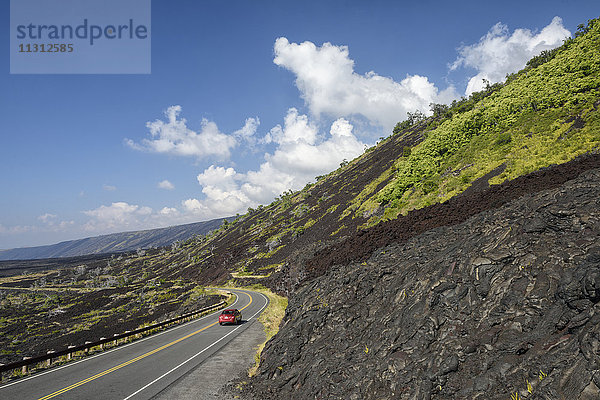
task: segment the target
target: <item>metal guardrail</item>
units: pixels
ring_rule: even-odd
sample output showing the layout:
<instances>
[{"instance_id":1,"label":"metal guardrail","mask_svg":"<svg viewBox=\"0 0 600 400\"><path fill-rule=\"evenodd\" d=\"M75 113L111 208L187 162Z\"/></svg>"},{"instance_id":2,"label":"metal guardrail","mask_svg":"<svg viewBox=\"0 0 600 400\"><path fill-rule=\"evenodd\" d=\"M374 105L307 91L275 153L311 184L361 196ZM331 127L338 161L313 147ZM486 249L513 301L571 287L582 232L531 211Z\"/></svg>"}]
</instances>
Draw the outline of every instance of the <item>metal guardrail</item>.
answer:
<instances>
[{"instance_id":1,"label":"metal guardrail","mask_svg":"<svg viewBox=\"0 0 600 400\"><path fill-rule=\"evenodd\" d=\"M2 380L2 373L17 369L22 368L22 373L26 373L28 366L48 361L49 367L53 359L66 355L69 360L72 354L81 351L86 351L97 346L103 346L104 344L144 333L148 331L166 326L190 318L207 311L218 308L226 304L224 300L219 303L190 313L142 328L131 331L127 331L121 334L116 334L109 338L103 338L94 342L86 342L85 344L77 346L70 346L65 349L56 352L52 351L47 354L29 358L25 357L23 360L3 365L0 364L0 383Z\"/></svg>"}]
</instances>

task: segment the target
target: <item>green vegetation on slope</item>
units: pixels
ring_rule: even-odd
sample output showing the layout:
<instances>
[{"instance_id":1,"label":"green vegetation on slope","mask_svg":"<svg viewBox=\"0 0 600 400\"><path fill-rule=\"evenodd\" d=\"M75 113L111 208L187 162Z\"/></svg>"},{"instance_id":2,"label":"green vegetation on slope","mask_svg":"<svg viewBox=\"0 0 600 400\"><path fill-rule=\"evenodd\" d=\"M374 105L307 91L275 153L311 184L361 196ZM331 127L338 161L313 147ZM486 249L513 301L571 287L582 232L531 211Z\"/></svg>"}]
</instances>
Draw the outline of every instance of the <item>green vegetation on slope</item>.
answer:
<instances>
[{"instance_id":1,"label":"green vegetation on slope","mask_svg":"<svg viewBox=\"0 0 600 400\"><path fill-rule=\"evenodd\" d=\"M396 162L394 178L379 195L377 200L386 207L384 218L395 218L398 214L445 200L462 191L472 182L502 164L507 164L504 172L490 183L499 183L552 164L562 163L597 147L600 142L600 121L597 114L600 83L600 20L591 20L586 27L581 26L576 38L566 40L562 47L532 59L524 70L510 76L504 85L496 84L466 100L455 103L445 114L452 116L427 133L425 140L413 149L408 157L401 158ZM376 223L380 218L375 218L370 223Z\"/></svg>"}]
</instances>

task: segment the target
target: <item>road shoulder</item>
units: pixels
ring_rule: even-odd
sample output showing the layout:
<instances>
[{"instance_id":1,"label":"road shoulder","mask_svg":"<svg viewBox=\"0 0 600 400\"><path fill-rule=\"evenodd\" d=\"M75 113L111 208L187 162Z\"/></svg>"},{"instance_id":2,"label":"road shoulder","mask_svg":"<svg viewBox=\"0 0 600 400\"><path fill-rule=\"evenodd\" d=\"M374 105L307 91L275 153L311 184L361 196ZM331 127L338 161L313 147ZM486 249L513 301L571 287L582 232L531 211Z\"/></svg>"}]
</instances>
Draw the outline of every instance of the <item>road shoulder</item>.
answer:
<instances>
[{"instance_id":1,"label":"road shoulder","mask_svg":"<svg viewBox=\"0 0 600 400\"><path fill-rule=\"evenodd\" d=\"M254 356L259 345L264 342L266 338L263 325L256 320L248 322L249 326L239 335L204 362L169 386L152 399L157 400L168 400L172 399L187 400L194 400L233 399L232 395L224 393L224 388L236 381L254 364Z\"/></svg>"}]
</instances>

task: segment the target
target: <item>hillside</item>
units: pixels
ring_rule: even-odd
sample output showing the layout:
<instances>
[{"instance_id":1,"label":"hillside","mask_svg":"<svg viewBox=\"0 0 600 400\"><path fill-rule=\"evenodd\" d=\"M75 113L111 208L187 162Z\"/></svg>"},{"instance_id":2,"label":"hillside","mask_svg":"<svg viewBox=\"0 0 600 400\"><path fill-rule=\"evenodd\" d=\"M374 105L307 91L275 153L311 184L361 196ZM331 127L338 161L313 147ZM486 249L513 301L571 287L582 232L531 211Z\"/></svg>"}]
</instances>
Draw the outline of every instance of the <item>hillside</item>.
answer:
<instances>
[{"instance_id":1,"label":"hillside","mask_svg":"<svg viewBox=\"0 0 600 400\"><path fill-rule=\"evenodd\" d=\"M597 322L600 222L600 172L598 107L600 103L600 22L593 20L560 48L530 61L529 66L506 81L442 110L437 118L425 119L424 140L395 161L393 179L355 209L373 215L358 233L313 251L297 263L308 277L292 294L279 334L265 346L257 376L241 391L247 398L266 399L291 398L374 399L599 399ZM409 125L401 122L397 135ZM590 154L565 162L586 151Z\"/></svg>"},{"instance_id":2,"label":"hillside","mask_svg":"<svg viewBox=\"0 0 600 400\"><path fill-rule=\"evenodd\" d=\"M257 399L495 399L509 400L515 393L522 399L600 399L600 382L598 372L600 277L600 169L593 169L555 189L525 195L500 208L480 213L458 225L431 229L402 243L381 247L363 262L348 263L332 267L319 279L313 280L292 295L279 334L265 346L259 373L247 390Z\"/></svg>"},{"instance_id":3,"label":"hillside","mask_svg":"<svg viewBox=\"0 0 600 400\"><path fill-rule=\"evenodd\" d=\"M184 241L196 235L204 235L220 226L225 219L221 218L208 221L156 229L109 234L95 237L62 242L51 245L11 249L0 251L0 260L21 260L68 257L74 257L86 255L123 252L156 247L168 246L177 241Z\"/></svg>"}]
</instances>

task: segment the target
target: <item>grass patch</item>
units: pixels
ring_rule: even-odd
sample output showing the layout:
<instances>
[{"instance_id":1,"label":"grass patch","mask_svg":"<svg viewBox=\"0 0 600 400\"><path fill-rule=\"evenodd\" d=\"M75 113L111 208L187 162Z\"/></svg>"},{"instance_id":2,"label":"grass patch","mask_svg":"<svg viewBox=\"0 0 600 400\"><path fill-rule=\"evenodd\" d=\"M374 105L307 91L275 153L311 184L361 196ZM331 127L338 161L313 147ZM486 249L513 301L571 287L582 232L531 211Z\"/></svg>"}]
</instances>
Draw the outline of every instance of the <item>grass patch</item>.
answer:
<instances>
[{"instance_id":1,"label":"grass patch","mask_svg":"<svg viewBox=\"0 0 600 400\"><path fill-rule=\"evenodd\" d=\"M280 296L261 286L253 286L252 290L262 293L269 298L269 304L265 310L261 314L258 319L263 324L266 336L266 341L259 346L255 355L255 364L248 372L248 376L253 376L257 373L260 362L261 354L267 341L271 339L279 330L279 327L284 316L288 304L288 300L286 297Z\"/></svg>"},{"instance_id":2,"label":"grass patch","mask_svg":"<svg viewBox=\"0 0 600 400\"><path fill-rule=\"evenodd\" d=\"M243 279L245 278L262 279L270 277L271 273L264 275L255 275L251 272L234 272L230 273L233 278L239 278Z\"/></svg>"},{"instance_id":3,"label":"grass patch","mask_svg":"<svg viewBox=\"0 0 600 400\"><path fill-rule=\"evenodd\" d=\"M393 175L395 167L393 166L386 170L377 178L367 184L364 188L355 198L351 200L349 207L343 212L339 218L340 221L354 212L370 211L379 207L379 203L376 198L376 188L383 182L390 179Z\"/></svg>"}]
</instances>

